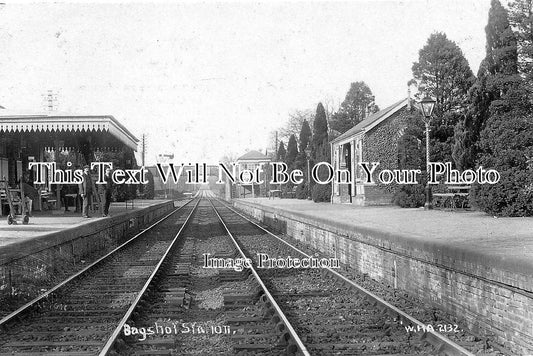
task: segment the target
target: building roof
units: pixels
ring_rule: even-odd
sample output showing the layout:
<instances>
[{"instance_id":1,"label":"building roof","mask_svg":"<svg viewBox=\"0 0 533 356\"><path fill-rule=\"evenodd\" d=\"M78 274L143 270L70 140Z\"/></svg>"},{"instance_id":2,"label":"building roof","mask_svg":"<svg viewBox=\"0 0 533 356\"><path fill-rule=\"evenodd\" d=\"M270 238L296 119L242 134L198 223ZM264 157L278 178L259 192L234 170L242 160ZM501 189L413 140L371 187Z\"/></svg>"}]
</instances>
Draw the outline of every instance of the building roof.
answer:
<instances>
[{"instance_id":1,"label":"building roof","mask_svg":"<svg viewBox=\"0 0 533 356\"><path fill-rule=\"evenodd\" d=\"M352 128L342 134L330 142L333 143L338 142L364 131L368 131L407 105L408 99L403 99L373 114L372 114Z\"/></svg>"},{"instance_id":2,"label":"building roof","mask_svg":"<svg viewBox=\"0 0 533 356\"><path fill-rule=\"evenodd\" d=\"M53 112L49 112L34 114L16 112L2 109L0 112L0 132L20 132L43 131L79 131L83 132L98 131L107 131L132 149L137 150L137 143L139 140L127 129L111 115L76 115Z\"/></svg>"},{"instance_id":3,"label":"building roof","mask_svg":"<svg viewBox=\"0 0 533 356\"><path fill-rule=\"evenodd\" d=\"M237 161L270 161L270 158L267 156L258 151L254 150L253 150L246 153L237 159Z\"/></svg>"}]
</instances>

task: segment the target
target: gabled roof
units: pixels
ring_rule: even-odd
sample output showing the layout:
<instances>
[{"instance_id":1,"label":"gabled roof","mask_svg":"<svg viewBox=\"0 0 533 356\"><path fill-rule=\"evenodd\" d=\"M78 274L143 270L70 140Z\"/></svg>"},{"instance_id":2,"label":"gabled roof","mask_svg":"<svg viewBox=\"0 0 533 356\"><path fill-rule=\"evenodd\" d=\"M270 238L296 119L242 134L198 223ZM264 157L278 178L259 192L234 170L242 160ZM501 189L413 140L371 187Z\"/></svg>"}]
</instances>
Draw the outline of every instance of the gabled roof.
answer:
<instances>
[{"instance_id":1,"label":"gabled roof","mask_svg":"<svg viewBox=\"0 0 533 356\"><path fill-rule=\"evenodd\" d=\"M270 161L270 158L258 151L254 150L253 150L246 153L237 159L237 161Z\"/></svg>"},{"instance_id":2,"label":"gabled roof","mask_svg":"<svg viewBox=\"0 0 533 356\"><path fill-rule=\"evenodd\" d=\"M367 132L392 115L407 105L408 99L403 99L391 105L384 109L372 114L352 128L342 134L330 142L333 143L338 142L357 134L364 131Z\"/></svg>"}]
</instances>

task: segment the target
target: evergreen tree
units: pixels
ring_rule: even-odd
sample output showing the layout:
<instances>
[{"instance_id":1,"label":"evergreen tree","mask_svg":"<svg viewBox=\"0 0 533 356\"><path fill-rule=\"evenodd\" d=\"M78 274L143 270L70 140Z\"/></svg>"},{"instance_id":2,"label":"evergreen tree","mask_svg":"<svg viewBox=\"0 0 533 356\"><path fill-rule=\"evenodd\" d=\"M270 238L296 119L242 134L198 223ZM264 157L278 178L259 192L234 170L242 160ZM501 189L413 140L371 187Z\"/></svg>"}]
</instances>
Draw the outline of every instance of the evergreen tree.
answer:
<instances>
[{"instance_id":1,"label":"evergreen tree","mask_svg":"<svg viewBox=\"0 0 533 356\"><path fill-rule=\"evenodd\" d=\"M513 108L513 104L521 104L516 102L518 92L518 88L521 84L521 79L518 73L518 51L516 38L510 25L507 12L498 0L492 0L489 12L489 18L488 23L485 29L487 41L485 62L488 74L486 88L492 100L490 106L490 113L511 111Z\"/></svg>"},{"instance_id":2,"label":"evergreen tree","mask_svg":"<svg viewBox=\"0 0 533 356\"><path fill-rule=\"evenodd\" d=\"M283 141L280 141L279 147L277 153L276 159L280 162L285 160L286 154L285 146L284 145Z\"/></svg>"},{"instance_id":3,"label":"evergreen tree","mask_svg":"<svg viewBox=\"0 0 533 356\"><path fill-rule=\"evenodd\" d=\"M476 81L469 91L469 106L467 112L459 121L455 128L454 137L454 145L452 155L457 167L462 170L468 169L474 167L479 154L479 139L481 130L484 128L485 123L489 116L489 109L494 96L487 88L488 68L485 60L483 60L480 65Z\"/></svg>"},{"instance_id":4,"label":"evergreen tree","mask_svg":"<svg viewBox=\"0 0 533 356\"><path fill-rule=\"evenodd\" d=\"M295 161L298 154L297 144L296 139L294 135L291 135L287 146L287 150L285 158L285 162L289 168L289 169L293 169Z\"/></svg>"},{"instance_id":5,"label":"evergreen tree","mask_svg":"<svg viewBox=\"0 0 533 356\"><path fill-rule=\"evenodd\" d=\"M147 199L154 199L155 195L155 184L153 175L150 170L146 170L146 178L148 182L144 191L146 200Z\"/></svg>"},{"instance_id":6,"label":"evergreen tree","mask_svg":"<svg viewBox=\"0 0 533 356\"><path fill-rule=\"evenodd\" d=\"M430 126L430 146L432 148L431 161L450 161L452 157L452 150L455 125L466 110L468 90L474 82L475 78L464 55L456 43L448 39L444 33L437 32L430 35L426 44L419 52L419 61L414 63L412 69L413 75L419 86L425 90L427 94L436 99L436 104Z\"/></svg>"},{"instance_id":7,"label":"evergreen tree","mask_svg":"<svg viewBox=\"0 0 533 356\"><path fill-rule=\"evenodd\" d=\"M491 114L504 112L524 106L526 92L518 72L518 60L517 43L509 22L507 12L498 0L492 0L489 12L488 24L485 28L487 41L486 46L486 58L481 62L476 81L469 93L470 107L462 122L457 126L455 134L456 140L453 156L458 167L462 169L474 167L481 154L480 141L480 133L484 129Z\"/></svg>"},{"instance_id":8,"label":"evergreen tree","mask_svg":"<svg viewBox=\"0 0 533 356\"><path fill-rule=\"evenodd\" d=\"M299 140L299 152L296 159L294 166L295 169L300 169L304 174L308 183L307 170L307 161L308 157L305 151L311 144L311 140L312 136L311 130L307 120L304 120L300 131Z\"/></svg>"},{"instance_id":9,"label":"evergreen tree","mask_svg":"<svg viewBox=\"0 0 533 356\"><path fill-rule=\"evenodd\" d=\"M359 123L367 116L367 112L370 107L370 112L375 112L379 109L374 105L374 96L366 83L364 81L352 83L340 108L337 112L333 114L331 121L331 129L343 133Z\"/></svg>"},{"instance_id":10,"label":"evergreen tree","mask_svg":"<svg viewBox=\"0 0 533 356\"><path fill-rule=\"evenodd\" d=\"M313 124L313 130L311 150L311 158L313 163L312 165L322 162L330 162L330 149L328 137L328 126L324 107L323 107L322 103L318 103L315 118ZM330 201L331 193L331 184L324 185L315 183L311 178L312 194L313 201L317 202ZM318 175L321 180L325 180L328 174L327 168L322 166L318 171Z\"/></svg>"},{"instance_id":11,"label":"evergreen tree","mask_svg":"<svg viewBox=\"0 0 533 356\"><path fill-rule=\"evenodd\" d=\"M517 41L518 57L518 69L525 81L530 101L533 101L533 1L529 0L515 0L509 4L509 20L515 31Z\"/></svg>"},{"instance_id":12,"label":"evergreen tree","mask_svg":"<svg viewBox=\"0 0 533 356\"><path fill-rule=\"evenodd\" d=\"M502 177L497 184L474 185L471 196L472 203L490 214L508 216L533 216L533 177L531 173L530 157L533 156L533 121L532 108L523 82L518 74L518 52L516 40L509 24L507 12L497 0L492 0L488 24L486 28L487 40L487 56L484 62L487 69L487 76L483 101L484 106L490 101L486 120L481 131L478 145L479 153L478 165L497 170Z\"/></svg>"},{"instance_id":13,"label":"evergreen tree","mask_svg":"<svg viewBox=\"0 0 533 356\"><path fill-rule=\"evenodd\" d=\"M315 117L313 124L312 145L311 147L312 151L311 155L315 159L319 153L320 148L328 141L328 125L326 117L325 110L321 102L317 106Z\"/></svg>"},{"instance_id":14,"label":"evergreen tree","mask_svg":"<svg viewBox=\"0 0 533 356\"><path fill-rule=\"evenodd\" d=\"M420 176L419 184L402 184L395 192L393 199L393 203L402 207L414 208L423 206L425 202L425 192L424 188L427 175L426 168L425 153L423 147L425 147L425 138L424 125L420 114L411 114L411 117L407 120L408 124L403 134L398 141L398 169L419 169L423 172Z\"/></svg>"},{"instance_id":15,"label":"evergreen tree","mask_svg":"<svg viewBox=\"0 0 533 356\"><path fill-rule=\"evenodd\" d=\"M519 110L491 116L481 135L480 145L483 151L479 164L487 169L496 169L501 175L500 181L494 185L487 184L479 185L474 185L471 194L471 201L480 209L492 215L507 216L533 216L533 115L525 115Z\"/></svg>"},{"instance_id":16,"label":"evergreen tree","mask_svg":"<svg viewBox=\"0 0 533 356\"><path fill-rule=\"evenodd\" d=\"M464 111L468 91L474 82L475 78L464 55L456 43L448 39L444 33L437 32L430 35L426 44L419 52L419 61L414 63L412 69L413 75L421 87L422 85L427 93L436 99L435 116L441 116L445 113L450 112L459 112Z\"/></svg>"},{"instance_id":17,"label":"evergreen tree","mask_svg":"<svg viewBox=\"0 0 533 356\"><path fill-rule=\"evenodd\" d=\"M331 121L331 129L338 132L341 134L347 131L353 127L355 127L354 126L347 112L343 111L340 108L339 111L335 112L332 116Z\"/></svg>"},{"instance_id":18,"label":"evergreen tree","mask_svg":"<svg viewBox=\"0 0 533 356\"><path fill-rule=\"evenodd\" d=\"M307 120L304 120L302 124L302 125L299 136L299 151L302 152L307 148L310 143L312 135L312 133L309 124Z\"/></svg>"}]
</instances>

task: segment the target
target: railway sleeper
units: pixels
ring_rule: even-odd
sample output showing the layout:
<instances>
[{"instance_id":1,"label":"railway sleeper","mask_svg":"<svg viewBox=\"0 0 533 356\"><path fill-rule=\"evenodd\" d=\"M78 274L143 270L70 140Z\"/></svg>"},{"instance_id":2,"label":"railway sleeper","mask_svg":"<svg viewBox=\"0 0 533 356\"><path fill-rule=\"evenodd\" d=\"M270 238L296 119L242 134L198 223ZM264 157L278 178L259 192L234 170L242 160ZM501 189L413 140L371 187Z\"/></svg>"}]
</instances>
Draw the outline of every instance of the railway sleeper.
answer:
<instances>
[{"instance_id":1,"label":"railway sleeper","mask_svg":"<svg viewBox=\"0 0 533 356\"><path fill-rule=\"evenodd\" d=\"M279 350L281 351L285 348L275 347L271 344L256 344L244 343L242 344L237 344L232 347L236 350L244 350L249 351L253 350L254 352L262 350L267 351L273 350L274 348Z\"/></svg>"},{"instance_id":2,"label":"railway sleeper","mask_svg":"<svg viewBox=\"0 0 533 356\"><path fill-rule=\"evenodd\" d=\"M224 306L229 306L235 304L233 303L250 304L255 304L259 298L259 297L258 293L246 294L233 294L230 292L223 292L223 300Z\"/></svg>"},{"instance_id":3,"label":"railway sleeper","mask_svg":"<svg viewBox=\"0 0 533 356\"><path fill-rule=\"evenodd\" d=\"M91 351L69 351L69 356L94 356L95 352ZM34 352L17 352L16 355L19 356L31 356L42 355L42 351L36 351ZM57 352L47 351L46 354L48 356L65 356L65 352ZM13 356L12 352L6 353L0 352L0 356Z\"/></svg>"},{"instance_id":4,"label":"railway sleeper","mask_svg":"<svg viewBox=\"0 0 533 356\"><path fill-rule=\"evenodd\" d=\"M240 325L242 324L251 323L264 322L268 320L263 317L231 317L226 319L226 322L230 324Z\"/></svg>"},{"instance_id":5,"label":"railway sleeper","mask_svg":"<svg viewBox=\"0 0 533 356\"><path fill-rule=\"evenodd\" d=\"M331 297L331 293L329 292L325 292L321 290L316 290L318 291L308 291L292 293L288 292L286 293L282 292L272 293L272 295L275 299L280 298L284 298L305 297Z\"/></svg>"},{"instance_id":6,"label":"railway sleeper","mask_svg":"<svg viewBox=\"0 0 533 356\"><path fill-rule=\"evenodd\" d=\"M107 316L119 316L123 315L123 310L119 309L95 309L91 310L68 310L54 311L48 312L41 317L47 318L58 317L78 317L93 316L97 317L102 315Z\"/></svg>"},{"instance_id":7,"label":"railway sleeper","mask_svg":"<svg viewBox=\"0 0 533 356\"><path fill-rule=\"evenodd\" d=\"M25 336L32 337L46 337L50 338L58 335L63 336L67 336L71 337L72 336L76 337L95 336L102 335L102 336L106 335L110 332L106 330L99 330L89 329L91 330L83 329L74 330L68 329L70 330L46 331L32 331L28 333L25 333L21 335L17 333L17 335L20 335L19 340Z\"/></svg>"},{"instance_id":8,"label":"railway sleeper","mask_svg":"<svg viewBox=\"0 0 533 356\"><path fill-rule=\"evenodd\" d=\"M149 349L151 350L146 350L136 351L131 355L135 356L162 356L173 355L173 353L171 350L163 349Z\"/></svg>"},{"instance_id":9,"label":"railway sleeper","mask_svg":"<svg viewBox=\"0 0 533 356\"><path fill-rule=\"evenodd\" d=\"M223 270L219 270L218 276L220 281L223 282L241 281L248 278L249 276L249 271L244 269L241 271L230 270L226 270L222 269Z\"/></svg>"},{"instance_id":10,"label":"railway sleeper","mask_svg":"<svg viewBox=\"0 0 533 356\"><path fill-rule=\"evenodd\" d=\"M238 309L247 308L255 305L254 303L246 302L235 302L233 303L225 304L224 307L224 309L226 312L231 311Z\"/></svg>"},{"instance_id":11,"label":"railway sleeper","mask_svg":"<svg viewBox=\"0 0 533 356\"><path fill-rule=\"evenodd\" d=\"M306 335L302 336L302 340L307 342L311 342L318 339L328 337L328 338L337 337L347 337L360 339L365 338L382 338L383 336L382 332L370 331L350 331L344 332L332 331L330 332L317 332L307 333Z\"/></svg>"},{"instance_id":12,"label":"railway sleeper","mask_svg":"<svg viewBox=\"0 0 533 356\"><path fill-rule=\"evenodd\" d=\"M310 343L306 345L308 349L323 350L340 350L344 349L345 350L360 351L360 352L372 350L373 353L379 350L386 350L401 348L405 350L406 346L408 346L403 343L392 341L382 341L378 342L368 342L346 343Z\"/></svg>"},{"instance_id":13,"label":"railway sleeper","mask_svg":"<svg viewBox=\"0 0 533 356\"><path fill-rule=\"evenodd\" d=\"M160 337L156 338L151 338L140 341L131 342L133 343L131 344L146 345L164 347L168 347L173 348L177 346L176 339L177 338L171 337Z\"/></svg>"},{"instance_id":14,"label":"railway sleeper","mask_svg":"<svg viewBox=\"0 0 533 356\"><path fill-rule=\"evenodd\" d=\"M69 328L73 329L77 328L84 329L90 327L92 328L101 327L102 331L109 327L109 324L99 321L93 321L85 320L82 322L69 322ZM26 328L25 332L33 332L32 330L38 331L42 331L46 330L51 331L56 331L56 322L50 323L52 322L42 321L41 320L37 323L33 323L27 328Z\"/></svg>"},{"instance_id":15,"label":"railway sleeper","mask_svg":"<svg viewBox=\"0 0 533 356\"><path fill-rule=\"evenodd\" d=\"M235 340L248 339L273 339L277 340L278 336L279 338L279 333L260 333L258 334L249 334L231 335L230 338Z\"/></svg>"},{"instance_id":16,"label":"railway sleeper","mask_svg":"<svg viewBox=\"0 0 533 356\"><path fill-rule=\"evenodd\" d=\"M85 323L92 323L90 322L101 324L107 323L111 324L117 321L117 316L102 315L104 316L82 316L78 317L74 316L51 316L49 317L45 316L39 319L43 323L54 324L59 322L63 323L67 323L70 325L78 321Z\"/></svg>"},{"instance_id":17,"label":"railway sleeper","mask_svg":"<svg viewBox=\"0 0 533 356\"><path fill-rule=\"evenodd\" d=\"M247 317L251 317L249 316L255 317L259 317L259 314L261 314L261 310L257 309L252 309L254 310L244 311L237 310L235 311L229 311L225 312L225 316L229 318L237 318L246 316ZM266 321L266 318L262 319Z\"/></svg>"},{"instance_id":18,"label":"railway sleeper","mask_svg":"<svg viewBox=\"0 0 533 356\"><path fill-rule=\"evenodd\" d=\"M166 304L164 305L159 305L151 307L149 310L150 315L158 316L167 314L174 314L178 315L184 312L184 307L181 305Z\"/></svg>"},{"instance_id":19,"label":"railway sleeper","mask_svg":"<svg viewBox=\"0 0 533 356\"><path fill-rule=\"evenodd\" d=\"M24 348L34 348L38 347L42 348L65 347L71 346L78 347L100 347L103 343L100 341L92 341L88 340L78 341L54 341L45 340L41 341L32 341L22 342L18 341L14 342L9 342L3 345L3 347Z\"/></svg>"}]
</instances>

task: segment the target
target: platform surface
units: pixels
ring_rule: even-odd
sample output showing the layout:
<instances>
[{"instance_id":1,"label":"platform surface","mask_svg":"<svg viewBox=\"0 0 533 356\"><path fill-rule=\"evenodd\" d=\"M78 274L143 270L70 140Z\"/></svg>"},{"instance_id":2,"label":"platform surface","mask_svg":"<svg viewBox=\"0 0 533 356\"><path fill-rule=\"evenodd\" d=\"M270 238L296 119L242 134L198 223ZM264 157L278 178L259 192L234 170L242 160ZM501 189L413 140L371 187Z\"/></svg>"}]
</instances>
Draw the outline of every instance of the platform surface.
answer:
<instances>
[{"instance_id":1,"label":"platform surface","mask_svg":"<svg viewBox=\"0 0 533 356\"><path fill-rule=\"evenodd\" d=\"M235 200L243 203L265 207L322 223L362 231L372 232L401 243L415 244L423 248L440 248L448 250L459 251L460 257L478 263L504 265L512 270L533 274L533 217L496 218L481 212L467 211L450 211L401 208L393 206L364 207L347 204L315 203L308 200L288 199L247 198Z\"/></svg>"},{"instance_id":2,"label":"platform surface","mask_svg":"<svg viewBox=\"0 0 533 356\"><path fill-rule=\"evenodd\" d=\"M101 217L97 211L91 212L91 218L83 218L80 212L57 210L51 210L40 212L34 212L27 225L22 225L21 216L17 216L18 221L16 225L8 225L6 216L2 216L0 223L0 249L11 244L31 239L81 225L88 224L94 221L108 219L108 217ZM110 216L113 217L135 211L166 202L166 200L135 200L132 207L131 202L128 202L127 208L125 203L117 202L113 202L110 207Z\"/></svg>"}]
</instances>

